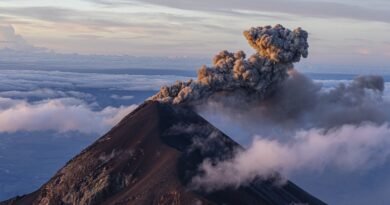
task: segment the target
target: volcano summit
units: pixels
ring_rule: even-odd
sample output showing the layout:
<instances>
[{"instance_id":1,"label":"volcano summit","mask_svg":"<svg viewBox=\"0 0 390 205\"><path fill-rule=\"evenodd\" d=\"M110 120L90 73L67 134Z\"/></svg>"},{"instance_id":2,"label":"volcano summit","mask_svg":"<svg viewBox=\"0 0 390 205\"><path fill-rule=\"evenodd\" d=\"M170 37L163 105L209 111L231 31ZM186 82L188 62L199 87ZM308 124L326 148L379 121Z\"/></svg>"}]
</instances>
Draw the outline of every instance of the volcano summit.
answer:
<instances>
[{"instance_id":1,"label":"volcano summit","mask_svg":"<svg viewBox=\"0 0 390 205\"><path fill-rule=\"evenodd\" d=\"M247 186L233 187L211 192L192 189L191 180L193 176L200 174L198 168L204 159L221 160L232 158L235 149L242 149L239 145L190 109L149 101L124 118L121 122L105 135L70 161L51 179L38 190L25 196L17 197L1 203L1 205L15 205L34 204L38 205L55 204L117 204L157 204L161 205L178 204L267 204L303 204L320 205L325 204L290 182L283 185L277 185L269 181L255 180Z\"/></svg>"}]
</instances>

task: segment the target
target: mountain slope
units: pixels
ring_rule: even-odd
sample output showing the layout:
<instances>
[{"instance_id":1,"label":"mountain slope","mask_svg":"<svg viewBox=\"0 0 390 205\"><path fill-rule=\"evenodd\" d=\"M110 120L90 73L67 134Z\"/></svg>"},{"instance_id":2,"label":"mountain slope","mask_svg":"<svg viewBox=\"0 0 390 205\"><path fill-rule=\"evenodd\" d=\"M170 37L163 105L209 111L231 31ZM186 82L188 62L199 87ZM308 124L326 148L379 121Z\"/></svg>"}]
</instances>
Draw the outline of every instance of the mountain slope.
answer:
<instances>
[{"instance_id":1,"label":"mountain slope","mask_svg":"<svg viewBox=\"0 0 390 205\"><path fill-rule=\"evenodd\" d=\"M289 182L283 187L274 186L269 182L257 181L248 186L235 189L227 189L210 193L205 193L193 190L187 185L195 174L199 174L197 170L198 165L206 158L221 160L232 157L233 149L240 149L240 146L201 117L189 109L162 104L155 102L146 102L126 117L110 131L67 163L58 173L37 191L21 197L17 197L1 203L1 205L37 204L41 205L50 204L105 204L110 205L141 204L175 205L182 204L187 205L194 204L295 204L299 203L310 204L325 204Z\"/></svg>"}]
</instances>

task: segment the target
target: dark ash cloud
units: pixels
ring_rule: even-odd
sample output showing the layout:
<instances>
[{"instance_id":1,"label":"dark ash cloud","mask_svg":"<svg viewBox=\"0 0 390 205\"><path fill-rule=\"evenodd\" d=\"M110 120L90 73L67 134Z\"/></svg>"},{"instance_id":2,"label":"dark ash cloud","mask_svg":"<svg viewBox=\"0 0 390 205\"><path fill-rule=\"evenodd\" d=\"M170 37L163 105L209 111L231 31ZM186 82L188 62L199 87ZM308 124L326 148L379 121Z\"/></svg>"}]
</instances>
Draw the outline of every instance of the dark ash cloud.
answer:
<instances>
[{"instance_id":1,"label":"dark ash cloud","mask_svg":"<svg viewBox=\"0 0 390 205\"><path fill-rule=\"evenodd\" d=\"M308 33L300 28L298 28L292 31L279 25L273 27L269 26L252 28L244 32L244 35L250 44L257 52L248 59L246 59L246 54L242 51L231 53L227 51L222 51L214 57L212 67L203 66L198 72L198 78L196 82L192 80L185 82L179 81L174 85L170 87L165 86L161 88L160 92L150 99L166 103L181 104L191 104L204 100L216 94L227 92L247 92L248 100L263 99L272 93L280 83L284 81L287 76L287 71L293 68L293 63L299 61L301 57L307 57L308 53L308 42L307 44Z\"/></svg>"}]
</instances>

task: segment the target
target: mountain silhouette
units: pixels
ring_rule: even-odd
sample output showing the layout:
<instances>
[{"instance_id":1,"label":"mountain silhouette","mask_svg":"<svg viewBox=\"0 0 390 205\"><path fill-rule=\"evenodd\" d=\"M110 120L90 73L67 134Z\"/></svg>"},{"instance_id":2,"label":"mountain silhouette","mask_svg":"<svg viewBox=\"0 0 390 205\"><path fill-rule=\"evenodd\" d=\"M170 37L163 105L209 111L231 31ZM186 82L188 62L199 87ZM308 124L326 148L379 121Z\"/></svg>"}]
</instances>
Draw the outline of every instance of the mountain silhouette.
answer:
<instances>
[{"instance_id":1,"label":"mountain silhouette","mask_svg":"<svg viewBox=\"0 0 390 205\"><path fill-rule=\"evenodd\" d=\"M284 205L301 204L320 205L325 204L289 181L283 186L277 186L271 181L254 180L249 185L210 192L193 189L190 184L193 176L201 174L198 167L206 158L213 160L222 160L232 158L234 149L242 149L239 145L192 110L185 107L163 104L158 102L148 101L141 105L126 117L106 134L73 158L39 189L32 193L14 198L0 203L0 205L24 205L28 204L41 205L93 205L97 204L112 205L125 205L129 204L140 205L196 205L215 204L238 205L255 204L264 205L279 204Z\"/></svg>"}]
</instances>

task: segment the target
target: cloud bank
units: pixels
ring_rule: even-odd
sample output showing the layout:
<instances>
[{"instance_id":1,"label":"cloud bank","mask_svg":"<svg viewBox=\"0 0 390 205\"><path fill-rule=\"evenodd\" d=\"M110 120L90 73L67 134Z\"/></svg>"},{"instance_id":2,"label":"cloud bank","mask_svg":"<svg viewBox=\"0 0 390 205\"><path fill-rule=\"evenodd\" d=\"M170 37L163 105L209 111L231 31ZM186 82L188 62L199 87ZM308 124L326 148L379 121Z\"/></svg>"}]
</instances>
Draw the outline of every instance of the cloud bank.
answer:
<instances>
[{"instance_id":1,"label":"cloud bank","mask_svg":"<svg viewBox=\"0 0 390 205\"><path fill-rule=\"evenodd\" d=\"M73 131L78 131L82 133L94 133L101 134L107 131L122 119L126 115L136 108L136 105L126 106L122 106L117 108L113 107L107 107L99 111L94 111L91 107L80 100L72 98L63 98L39 101L39 102L30 103L23 100L14 100L6 98L0 98L0 132L32 131L51 130L62 132Z\"/></svg>"},{"instance_id":2,"label":"cloud bank","mask_svg":"<svg viewBox=\"0 0 390 205\"><path fill-rule=\"evenodd\" d=\"M346 172L368 170L382 165L388 161L390 157L390 129L389 124L378 125L369 123L365 123L358 125L346 125L328 130L314 128L312 129L299 131L286 142L282 142L260 136L255 136L253 141L246 151L238 151L233 159L216 163L209 161L205 161L200 168L205 174L194 178L192 183L195 187L204 189L209 191L229 187L237 187L250 183L257 178L267 179L269 177L273 177L277 171L282 177L286 177L297 172L306 172L311 171L320 172L327 168L334 170L340 170Z\"/></svg>"},{"instance_id":3,"label":"cloud bank","mask_svg":"<svg viewBox=\"0 0 390 205\"><path fill-rule=\"evenodd\" d=\"M20 35L16 34L14 27L10 25L0 25L0 48L6 48L18 50L29 50L34 48L34 47L27 43L27 41Z\"/></svg>"},{"instance_id":4,"label":"cloud bank","mask_svg":"<svg viewBox=\"0 0 390 205\"><path fill-rule=\"evenodd\" d=\"M39 70L1 70L0 75L0 132L37 131L51 130L61 132L74 131L78 131L82 133L90 133L101 134L116 124L123 117L135 108L137 105L126 105L130 102L137 103L144 98L143 95L157 89L161 86L173 82L178 78L186 79L186 77L180 77L169 74L161 75L142 75L106 73L102 72L98 73L94 73L90 71L78 72L51 71ZM109 106L115 103L115 107ZM139 99L135 95L140 95Z\"/></svg>"}]
</instances>

